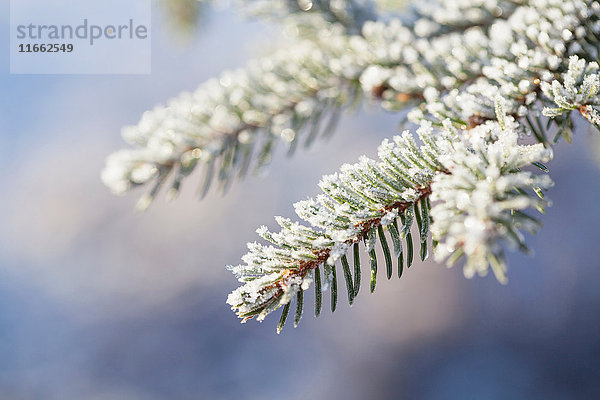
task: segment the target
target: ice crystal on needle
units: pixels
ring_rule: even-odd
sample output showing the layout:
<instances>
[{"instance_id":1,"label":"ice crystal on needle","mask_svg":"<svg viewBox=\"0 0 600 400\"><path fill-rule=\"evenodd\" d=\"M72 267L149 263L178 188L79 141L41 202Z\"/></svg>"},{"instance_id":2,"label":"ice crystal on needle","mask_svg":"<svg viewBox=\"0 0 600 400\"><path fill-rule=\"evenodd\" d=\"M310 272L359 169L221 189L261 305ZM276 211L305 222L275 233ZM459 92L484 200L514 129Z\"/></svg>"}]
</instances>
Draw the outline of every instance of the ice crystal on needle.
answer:
<instances>
[{"instance_id":1,"label":"ice crystal on needle","mask_svg":"<svg viewBox=\"0 0 600 400\"><path fill-rule=\"evenodd\" d=\"M558 80L554 80L551 84L544 82L542 89L547 98L551 99L557 107L545 107L543 111L544 115L552 118L560 116L564 113L576 110L591 123L600 128L600 115L598 108L600 105L600 96L598 96L600 89L600 74L598 73L599 67L597 62L586 63L586 59L580 59L576 56L571 56L569 63L569 68L562 76L562 83Z\"/></svg>"},{"instance_id":2,"label":"ice crystal on needle","mask_svg":"<svg viewBox=\"0 0 600 400\"><path fill-rule=\"evenodd\" d=\"M518 136L515 122L508 116L507 125L489 122L470 130L468 143L462 142L456 144L453 152L442 156L440 160L450 173L437 175L432 184L431 200L437 202L431 211L433 237L441 242L436 248L436 259L449 259L450 266L463 254L467 260L463 271L468 278L476 274L485 275L490 265L497 279L502 282L506 282L505 269L500 238L526 251L523 235L517 229L535 230L538 226L536 220L523 213L522 209L544 206L543 199L527 194L528 190L547 189L553 184L547 175L535 175L520 169L534 162L548 162L553 154L541 144L523 146L517 143Z\"/></svg>"}]
</instances>

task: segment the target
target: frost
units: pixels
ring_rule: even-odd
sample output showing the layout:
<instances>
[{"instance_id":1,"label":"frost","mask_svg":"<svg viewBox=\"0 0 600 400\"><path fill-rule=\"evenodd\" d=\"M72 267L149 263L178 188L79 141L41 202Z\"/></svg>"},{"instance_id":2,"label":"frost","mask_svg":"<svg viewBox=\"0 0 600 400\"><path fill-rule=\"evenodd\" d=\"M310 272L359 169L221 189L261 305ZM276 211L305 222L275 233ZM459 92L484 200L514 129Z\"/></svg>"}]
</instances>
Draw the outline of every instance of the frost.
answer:
<instances>
[{"instance_id":1,"label":"frost","mask_svg":"<svg viewBox=\"0 0 600 400\"><path fill-rule=\"evenodd\" d=\"M600 74L597 73L598 69L598 64L594 62L588 63L585 60L573 55L569 60L569 67L566 73L562 74L562 84L559 80L555 80L550 84L544 82L542 89L545 96L554 102L557 107L544 107L543 114L548 117L553 118L560 116L566 112L576 110L591 123L600 128L600 114L597 108L600 101Z\"/></svg>"},{"instance_id":2,"label":"frost","mask_svg":"<svg viewBox=\"0 0 600 400\"><path fill-rule=\"evenodd\" d=\"M503 252L512 246L527 251L521 231L537 229L537 222L523 211L548 206L541 193L553 184L548 175L530 172L530 165L546 170L542 164L552 158L545 117L554 118L560 135L570 140L571 116L579 114L600 129L600 81L597 39L600 33L600 6L596 0L436 0L415 2L398 12L381 12L382 5L370 1L336 0L313 1L241 0L242 4L254 14L278 19L284 27L283 48L236 71L228 72L144 114L136 125L122 129L123 139L133 147L108 156L101 180L117 195L144 184L153 188L139 200L139 209L147 209L160 187L171 184L170 193L178 193L180 185L198 167L205 169L208 179L214 174L224 187L239 173L268 163L279 140L293 150L304 136L307 143L332 129L341 109L362 99L393 112L408 109L407 118L418 126L416 134L406 131L379 145L376 160L364 157L319 181L320 195L294 203L294 210L305 225L281 217L275 218L281 229L272 232L264 226L256 230L260 237L271 244L250 243L242 265L229 268L243 284L228 297L228 302L244 321L252 317L261 320L311 286L315 268L323 269L322 282L325 287L333 283L333 266L358 243L369 251L378 246L377 235L383 225L391 236L397 254L399 238L407 238L416 219L422 244L430 233L437 242L436 257L451 266L461 260L465 277L493 272L500 282L507 281ZM536 136L538 144L519 144Z\"/></svg>"},{"instance_id":3,"label":"frost","mask_svg":"<svg viewBox=\"0 0 600 400\"><path fill-rule=\"evenodd\" d=\"M367 253L376 247L378 226L388 226L402 217L402 230L395 235L405 236L410 230L414 216L415 206L431 192L431 198L435 203L430 212L432 217L431 233L440 244L436 253L438 259L449 259L448 264L454 264L456 254L465 257L465 276L484 275L490 267L501 282L505 281L505 270L499 245L501 240L518 247L524 247L518 228L535 228L527 218L522 220L513 212L544 205L544 200L524 193L551 187L552 183L548 177L520 171L524 167L534 162L547 162L553 153L540 144L518 145L520 126L514 118L503 114L504 99L496 98L498 114L502 122L490 121L468 130L459 130L447 120L438 128L427 122L422 123L417 132L422 145L418 145L415 136L406 131L392 141L384 140L378 149L379 161L362 156L357 164L344 164L339 172L323 177L319 185L325 194L296 203L295 208L299 217L309 222L315 230L278 216L277 221L282 228L279 233L270 233L265 226L258 229L259 236L281 247L252 244L243 259L246 264L232 269L240 280L247 283L233 293L230 302L242 318L251 310L260 310L259 318L290 302L299 290L307 290L313 282L312 269L324 267L324 285L329 285L332 279L331 268L354 244L364 241ZM272 302L279 295L276 307L263 294L269 293Z\"/></svg>"}]
</instances>

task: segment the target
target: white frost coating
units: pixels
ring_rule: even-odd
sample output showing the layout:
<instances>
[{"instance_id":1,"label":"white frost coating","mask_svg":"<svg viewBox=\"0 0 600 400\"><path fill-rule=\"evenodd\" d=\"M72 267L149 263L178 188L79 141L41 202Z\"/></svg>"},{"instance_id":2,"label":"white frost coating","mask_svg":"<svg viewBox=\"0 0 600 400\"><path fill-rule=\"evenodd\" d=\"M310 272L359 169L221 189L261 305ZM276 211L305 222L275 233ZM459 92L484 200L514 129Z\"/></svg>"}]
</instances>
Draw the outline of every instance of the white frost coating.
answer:
<instances>
[{"instance_id":1,"label":"white frost coating","mask_svg":"<svg viewBox=\"0 0 600 400\"><path fill-rule=\"evenodd\" d=\"M246 264L231 268L243 285L230 296L228 302L241 318L248 318L258 314L259 320L278 307L289 303L298 290L307 290L312 282L311 270L324 265L334 265L354 244L364 240L367 252L376 245L376 232L379 226L388 227L401 215L404 223L398 235L407 235L413 220L413 207L432 192L431 199L436 202L431 210L433 238L440 242L436 252L437 257L443 259L449 256L449 265L463 254L466 260L464 275L485 274L490 266L500 281L505 281L501 242L523 246L519 229L534 227L529 218L513 212L544 204L542 200L525 193L551 187L550 178L518 170L534 162L547 162L553 153L540 144L518 145L520 126L511 116L501 115L502 124L492 120L470 130L459 130L447 120L440 129L425 121L416 132L420 142L407 131L394 138L393 142L386 140L378 147L378 162L362 156L357 164L344 164L339 172L324 176L319 184L324 194L296 203L294 208L299 216L313 227L305 227L280 217L276 218L282 229L274 234L262 226L257 233L275 246L267 246L255 243L249 245L250 252L242 258ZM323 280L327 286L332 279L326 267ZM515 194L516 189L525 194Z\"/></svg>"},{"instance_id":2,"label":"white frost coating","mask_svg":"<svg viewBox=\"0 0 600 400\"><path fill-rule=\"evenodd\" d=\"M206 83L193 93L185 93L166 104L144 114L138 124L123 130L124 140L136 147L108 158L101 180L115 193L119 194L139 185L162 182L172 170L175 176L171 191L176 194L182 181L196 166L206 164L210 174L212 163L243 159L239 155L271 140L281 140L288 143L299 139L301 130L319 110L337 108L347 103L357 86L388 109L397 110L411 103L425 101L420 108L409 114L411 121L418 123L425 118L439 122L451 116L468 124L471 117L494 119L494 98L499 94L506 99L506 113L512 115L525 115L524 105L531 106L538 100L539 83L556 79L563 59L575 53L586 53L595 59L599 51L587 38L597 36L600 30L598 1L589 0L539 0L523 2L496 0L443 0L420 2L404 11L415 18L403 18L376 15L372 2L347 0L314 2L310 12L325 18L311 18L293 1L263 0L252 4L267 13L293 12L287 28L293 40L287 48L263 59L252 62L246 69L227 73ZM227 182L240 166L231 164L215 175ZM594 123L598 118L597 112L590 107L584 115ZM256 163L262 165L270 159L268 150ZM573 103L558 97L559 102L570 107ZM307 28L311 35L303 35L299 26ZM594 84L590 79L585 88L593 88ZM236 158L230 155L234 150L239 152ZM157 193L154 189L148 201Z\"/></svg>"},{"instance_id":3,"label":"white frost coating","mask_svg":"<svg viewBox=\"0 0 600 400\"><path fill-rule=\"evenodd\" d=\"M556 78L564 64L563 60L578 51L586 51L594 60L599 53L592 43L582 40L565 39L564 31L574 32L579 29L585 37L596 29L600 8L595 1L538 0L525 3L512 9L502 6L504 19L499 19L489 24L489 35L479 28L469 29L464 36L470 35L472 41L449 43L451 54L439 54L433 62L451 66L456 65L457 70L450 68L449 75L467 83L459 90L448 90L440 99L425 97L425 107L408 115L410 120L417 123L424 119L443 121L449 114L468 123L470 118L495 119L495 98L499 95L506 99L505 110L508 115L526 115L523 105L530 106L538 99L539 84ZM437 83L429 83L439 89L445 87ZM438 40L451 40L449 35ZM440 82L442 74L435 73ZM470 50L464 53L465 46Z\"/></svg>"},{"instance_id":4,"label":"white frost coating","mask_svg":"<svg viewBox=\"0 0 600 400\"><path fill-rule=\"evenodd\" d=\"M580 59L576 56L572 56L569 61L569 68L562 76L562 84L559 80L555 80L551 83L543 82L542 88L543 92L547 98L551 99L558 107L546 107L542 110L544 115L553 118L573 110L577 110L591 123L600 128L600 113L597 108L600 104L600 74L598 73L599 67L596 62L586 63L585 59Z\"/></svg>"},{"instance_id":5,"label":"white frost coating","mask_svg":"<svg viewBox=\"0 0 600 400\"><path fill-rule=\"evenodd\" d=\"M486 274L490 268L501 282L506 280L503 252L506 247L526 248L520 229L535 229L538 223L523 211L546 204L532 194L552 186L548 175L529 172L528 166L549 160L553 152L542 145L522 145L519 138L532 134L547 146L541 112L568 129L573 109L600 128L598 65L590 60L599 60L600 6L597 0L425 0L403 10L407 15L376 15L370 1L337 0L307 1L258 0L250 2L263 14L287 14L285 31L292 40L287 48L250 64L247 69L228 73L143 115L138 125L122 130L125 141L137 147L110 155L101 179L118 195L137 185L155 184L150 194L143 197L142 206L147 207L169 171L175 174L172 190L177 191L181 182L198 164L204 164L225 183L248 151L262 165L270 159L271 143L280 140L289 145L304 135L310 125L354 99L369 97L391 111L417 105L407 116L419 126L415 136L407 131L379 145L377 161L362 156L356 164L344 164L338 172L324 177L319 184L323 193L293 205L306 226L278 216L279 232L262 227L256 232L271 245L250 243L242 265L229 268L243 284L230 295L227 301L243 320L254 317L260 320L310 286L315 268L323 266L322 282L326 287L332 283L332 266L357 243L363 242L367 251L377 246L377 231L381 226L391 235L396 255L400 252L398 242L409 233L414 220L426 221L419 230L422 244L430 231L438 244L435 256L451 265L464 257L464 272L467 277ZM266 150L257 158L257 147ZM434 202L428 216L429 200Z\"/></svg>"},{"instance_id":6,"label":"white frost coating","mask_svg":"<svg viewBox=\"0 0 600 400\"><path fill-rule=\"evenodd\" d=\"M530 165L533 161L546 162L552 157L552 152L541 144L525 146L517 144L518 134L512 117L507 117L504 128L497 122L488 122L469 131L469 142L454 143L456 152L439 158L450 174L437 174L433 182L431 199L437 202L431 211L433 222L431 229L434 239L441 241L436 249L436 258L440 260L450 257L454 254L466 256L467 261L464 268L465 276L485 275L490 265L498 281L506 282L505 267L502 257L501 238L513 245L524 246L522 237L516 228L512 212L542 205L543 200L530 196L516 193L514 189L548 188L553 184L547 176L536 176L529 172L505 173ZM525 218L520 225L520 229L532 229L537 226ZM496 138L492 143L489 138ZM469 147L475 152L468 152Z\"/></svg>"},{"instance_id":7,"label":"white frost coating","mask_svg":"<svg viewBox=\"0 0 600 400\"><path fill-rule=\"evenodd\" d=\"M266 58L250 62L246 69L223 73L219 79L212 79L192 93L184 93L175 99L171 99L165 107L159 107L145 113L137 125L124 128L122 134L124 139L136 148L117 152L107 158L102 180L113 192L120 194L135 186L155 181L159 176L158 172L175 170L179 177L174 180L178 183L199 164L209 164L219 158L227 159L223 152L237 148L238 153L235 159L239 162L244 151L260 146L258 142L279 139L288 142L298 139L298 120L306 126L315 112L337 107L346 102L350 95L348 78L336 75L331 71L330 64L334 58L340 58L348 40L340 27L336 27L321 36L327 47L306 39L298 39L292 48L281 50ZM228 177L238 171L227 171ZM349 79L358 78L355 72ZM140 168L144 168L143 173L136 172ZM265 162L268 158L257 163Z\"/></svg>"}]
</instances>

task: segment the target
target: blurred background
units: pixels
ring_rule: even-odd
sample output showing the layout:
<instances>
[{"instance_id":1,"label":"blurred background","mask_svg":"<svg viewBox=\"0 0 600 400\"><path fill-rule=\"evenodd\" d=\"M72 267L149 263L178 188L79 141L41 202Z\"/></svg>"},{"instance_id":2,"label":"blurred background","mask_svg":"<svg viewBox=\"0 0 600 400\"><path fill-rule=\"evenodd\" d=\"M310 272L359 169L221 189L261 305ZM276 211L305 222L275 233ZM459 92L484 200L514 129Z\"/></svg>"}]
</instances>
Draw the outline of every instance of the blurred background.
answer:
<instances>
[{"instance_id":1,"label":"blurred background","mask_svg":"<svg viewBox=\"0 0 600 400\"><path fill-rule=\"evenodd\" d=\"M263 224L274 227L273 215L294 216L292 203L317 193L318 178L363 154L374 155L379 141L396 133L399 116L382 113L374 107L344 117L334 137L288 159L279 152L268 175L237 182L225 198L213 192L200 203L193 196L201 177L191 178L178 201L167 205L161 197L144 215L134 215L133 206L142 192L115 198L102 184L99 177L107 154L124 146L119 128L137 122L143 112L185 90L190 90L224 70L243 66L248 58L259 55L277 27L241 18L234 10L204 9L199 30L182 35L172 30L172 22L156 4L153 20L153 73L148 76L9 76L8 35L1 35L0 116L0 399L96 400L213 399L528 399L597 398L600 394L600 248L597 244L600 222L600 168L593 149L598 144L585 129L578 129L573 145L561 143L550 166L556 185L549 194L554 203L543 218L546 227L528 240L537 255L510 254L509 285L501 286L492 276L467 281L459 268L449 269L431 262L416 263L401 280L380 280L375 294L362 293L351 310L342 294L337 313L324 312L318 321L312 317L312 289L300 328L287 327L281 335L275 335L276 314L261 324L251 321L242 326L225 303L226 296L238 283L224 265L238 263L248 241L256 240L255 228ZM8 0L1 0L0 25L8 32Z\"/></svg>"}]
</instances>

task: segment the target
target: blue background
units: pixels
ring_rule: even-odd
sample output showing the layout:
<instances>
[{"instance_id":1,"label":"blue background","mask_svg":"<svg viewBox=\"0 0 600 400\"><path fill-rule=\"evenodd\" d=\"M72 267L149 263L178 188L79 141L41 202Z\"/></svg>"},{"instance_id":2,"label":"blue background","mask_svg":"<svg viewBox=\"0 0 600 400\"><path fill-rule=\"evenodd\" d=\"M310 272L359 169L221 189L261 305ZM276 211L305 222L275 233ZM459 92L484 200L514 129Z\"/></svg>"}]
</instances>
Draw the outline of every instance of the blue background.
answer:
<instances>
[{"instance_id":1,"label":"blue background","mask_svg":"<svg viewBox=\"0 0 600 400\"><path fill-rule=\"evenodd\" d=\"M465 280L459 268L449 269L429 261L415 264L400 282L381 279L374 296L363 292L351 309L343 300L334 315L325 311L318 321L312 317L310 300L300 327L275 335L276 315L261 324L252 321L242 326L225 304L226 294L238 285L224 265L238 263L247 242L257 239L254 229L263 224L274 227L273 215L293 216L292 202L317 193L318 178L365 153L373 156L378 142L396 133L399 117L369 108L354 115L345 115L333 138L291 158L277 155L268 175L239 181L225 198L213 192L201 203L192 198L201 177L190 177L179 201L167 205L161 197L144 216L133 215L132 208L141 191L122 198L112 196L98 178L107 154L124 146L119 134L121 126L136 123L141 113L227 69L243 66L247 59L264 53L278 27L241 19L235 11L208 10L199 30L188 42L169 29L157 7L153 16L153 73L148 76L9 76L8 1L3 0L0 21L4 34L0 36L0 372L0 399L130 399L381 399L398 398L443 399L597 398L600 394L600 260L599 233L600 169L596 159L598 132L588 132L584 124L576 132L573 145L559 144L550 167L556 186L548 193L554 204L542 218L546 226L528 241L537 252L533 258L520 254L510 254L509 284L503 287L490 277Z\"/></svg>"}]
</instances>

